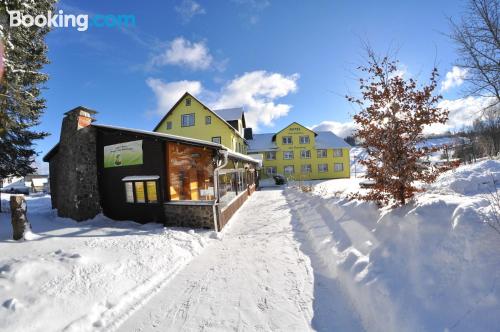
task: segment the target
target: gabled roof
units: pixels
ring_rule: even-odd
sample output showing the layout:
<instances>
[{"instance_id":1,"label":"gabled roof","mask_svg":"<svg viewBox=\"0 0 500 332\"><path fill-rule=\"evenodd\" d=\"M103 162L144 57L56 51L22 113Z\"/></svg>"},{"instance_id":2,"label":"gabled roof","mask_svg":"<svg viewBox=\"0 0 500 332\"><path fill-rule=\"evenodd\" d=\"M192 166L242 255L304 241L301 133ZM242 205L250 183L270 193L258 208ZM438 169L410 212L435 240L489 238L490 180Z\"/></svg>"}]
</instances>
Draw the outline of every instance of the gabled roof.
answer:
<instances>
[{"instance_id":1,"label":"gabled roof","mask_svg":"<svg viewBox=\"0 0 500 332\"><path fill-rule=\"evenodd\" d=\"M317 131L319 132L314 132L316 137L315 138L315 149L341 148L348 148L352 147L341 138L332 132L328 131ZM248 148L248 152L258 152L273 151L277 149L277 145L273 139L277 134L267 133L265 134L254 134L252 140L248 140L249 147Z\"/></svg>"},{"instance_id":2,"label":"gabled roof","mask_svg":"<svg viewBox=\"0 0 500 332\"><path fill-rule=\"evenodd\" d=\"M236 108L232 108L213 110L213 112L214 112L222 118L227 121L230 121L242 119L243 125L245 128L246 126L244 114L244 110L243 107L238 107Z\"/></svg>"},{"instance_id":3,"label":"gabled roof","mask_svg":"<svg viewBox=\"0 0 500 332\"><path fill-rule=\"evenodd\" d=\"M294 124L296 124L300 126L314 134L316 136L317 134L315 132L308 128L304 126L299 123L294 121L295 122L293 122L285 127L284 128L273 135L272 140L275 141L277 135L289 127Z\"/></svg>"},{"instance_id":4,"label":"gabled roof","mask_svg":"<svg viewBox=\"0 0 500 332\"><path fill-rule=\"evenodd\" d=\"M229 124L227 121L214 111L212 110L191 94L189 92L185 92L182 96L171 108L159 122L153 130L155 132L170 114L180 103L186 96L188 96L192 98L202 105L205 109L209 111L222 121L231 129L236 132L239 136L245 140L241 133Z\"/></svg>"}]
</instances>

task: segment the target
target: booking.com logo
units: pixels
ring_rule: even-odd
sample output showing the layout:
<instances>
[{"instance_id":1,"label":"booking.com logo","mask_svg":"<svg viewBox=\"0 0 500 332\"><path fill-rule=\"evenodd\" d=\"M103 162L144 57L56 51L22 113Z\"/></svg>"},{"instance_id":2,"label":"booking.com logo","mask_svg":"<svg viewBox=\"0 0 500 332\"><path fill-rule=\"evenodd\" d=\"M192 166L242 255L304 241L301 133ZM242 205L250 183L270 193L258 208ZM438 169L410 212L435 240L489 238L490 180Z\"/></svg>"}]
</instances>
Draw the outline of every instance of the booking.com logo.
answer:
<instances>
[{"instance_id":1,"label":"booking.com logo","mask_svg":"<svg viewBox=\"0 0 500 332\"><path fill-rule=\"evenodd\" d=\"M57 14L54 14L49 10L46 15L43 14L35 16L21 13L20 11L9 11L10 21L10 27L18 27L20 26L29 27L33 26L55 28L75 28L79 31L87 31L89 27L105 28L106 27L111 28L135 26L136 22L135 15L131 15L97 14L90 17L86 14L81 14L77 15L71 14L64 14L63 10L59 10Z\"/></svg>"}]
</instances>

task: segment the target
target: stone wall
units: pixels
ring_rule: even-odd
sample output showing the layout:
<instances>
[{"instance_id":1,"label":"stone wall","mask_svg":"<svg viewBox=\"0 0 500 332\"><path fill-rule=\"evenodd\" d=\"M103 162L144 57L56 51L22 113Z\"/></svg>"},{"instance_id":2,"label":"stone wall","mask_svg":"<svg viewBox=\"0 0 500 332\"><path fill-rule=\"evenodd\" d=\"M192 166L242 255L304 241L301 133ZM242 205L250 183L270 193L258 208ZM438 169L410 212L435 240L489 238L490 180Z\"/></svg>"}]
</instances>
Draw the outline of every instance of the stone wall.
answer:
<instances>
[{"instance_id":1,"label":"stone wall","mask_svg":"<svg viewBox=\"0 0 500 332\"><path fill-rule=\"evenodd\" d=\"M208 204L191 204L187 205L171 204L164 204L165 218L165 225L170 226L185 227L214 229L214 205Z\"/></svg>"},{"instance_id":2,"label":"stone wall","mask_svg":"<svg viewBox=\"0 0 500 332\"><path fill-rule=\"evenodd\" d=\"M58 216L71 218L80 221L95 217L101 210L97 178L96 141L96 129L91 126L78 129L78 119L81 109L76 109L67 113L63 121L58 151L50 161L50 168L52 203L53 207L57 209Z\"/></svg>"}]
</instances>

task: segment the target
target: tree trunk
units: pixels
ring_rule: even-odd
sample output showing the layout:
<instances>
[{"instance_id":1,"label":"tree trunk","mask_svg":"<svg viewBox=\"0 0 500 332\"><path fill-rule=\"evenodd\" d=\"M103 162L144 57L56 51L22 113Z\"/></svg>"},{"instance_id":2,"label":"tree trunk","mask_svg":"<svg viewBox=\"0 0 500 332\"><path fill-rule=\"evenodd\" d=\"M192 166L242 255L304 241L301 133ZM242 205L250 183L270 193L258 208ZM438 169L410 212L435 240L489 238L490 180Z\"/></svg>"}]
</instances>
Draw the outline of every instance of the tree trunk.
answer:
<instances>
[{"instance_id":1,"label":"tree trunk","mask_svg":"<svg viewBox=\"0 0 500 332\"><path fill-rule=\"evenodd\" d=\"M10 197L11 221L13 229L13 240L20 240L24 238L25 232L31 230L31 227L28 220L26 215L27 211L27 205L24 196L20 195L14 195Z\"/></svg>"}]
</instances>

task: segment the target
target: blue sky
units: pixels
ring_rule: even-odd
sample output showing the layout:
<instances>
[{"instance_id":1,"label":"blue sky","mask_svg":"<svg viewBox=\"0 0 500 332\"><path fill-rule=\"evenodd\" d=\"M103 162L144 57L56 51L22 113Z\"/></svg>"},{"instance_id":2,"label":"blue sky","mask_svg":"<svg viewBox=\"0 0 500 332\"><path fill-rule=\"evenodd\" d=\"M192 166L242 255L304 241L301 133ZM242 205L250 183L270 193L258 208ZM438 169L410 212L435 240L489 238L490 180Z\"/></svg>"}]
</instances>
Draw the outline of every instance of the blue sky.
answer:
<instances>
[{"instance_id":1,"label":"blue sky","mask_svg":"<svg viewBox=\"0 0 500 332\"><path fill-rule=\"evenodd\" d=\"M449 76L443 92L446 104L454 110L452 127L469 121L463 110L478 104L476 99L460 99L460 72L451 71L456 58L455 47L445 35L448 31L447 16L460 17L464 4L459 1L383 1L362 0L348 1L294 1L248 0L208 1L197 0L147 1L142 2L122 0L90 1L62 0L58 6L67 13L86 14L131 14L136 16L136 26L122 29L92 27L83 33L70 28L55 28L47 38L51 63L45 69L51 76L44 94L48 106L39 129L51 132L51 136L38 143L38 149L43 155L58 141L63 113L81 104L98 111L97 120L102 123L151 130L183 90L188 89L209 105L216 107L244 106L249 113L250 121L259 132L272 132L294 121L321 129L329 129L343 135L352 128L350 115L355 111L342 96L349 92L356 92L355 69L362 61L362 40L368 40L376 51L383 53L394 48L406 75L424 79L436 63L444 81Z\"/></svg>"}]
</instances>

